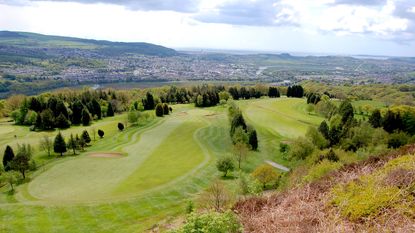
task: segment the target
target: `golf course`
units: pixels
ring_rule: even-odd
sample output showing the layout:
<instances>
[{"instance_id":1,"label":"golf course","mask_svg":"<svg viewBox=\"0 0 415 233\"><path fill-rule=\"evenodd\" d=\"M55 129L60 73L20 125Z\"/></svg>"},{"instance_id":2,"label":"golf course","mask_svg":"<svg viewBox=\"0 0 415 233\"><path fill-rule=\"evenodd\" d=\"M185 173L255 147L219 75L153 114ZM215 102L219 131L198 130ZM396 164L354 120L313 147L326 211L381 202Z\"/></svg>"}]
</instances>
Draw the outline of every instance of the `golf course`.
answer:
<instances>
[{"instance_id":1,"label":"golf course","mask_svg":"<svg viewBox=\"0 0 415 233\"><path fill-rule=\"evenodd\" d=\"M187 200L195 200L196 206L198 196L212 181L221 175L215 168L215 161L222 156L232 155L232 143L229 134L229 123L227 105L204 108L195 108L193 104L172 105L172 114L161 117L151 117L137 125L129 125L121 132L117 127L117 122L125 122L126 114L122 114L100 120L87 127L76 126L60 132L66 139L71 134L81 134L84 129L91 131L101 129L106 132L103 138L93 136L91 144L84 152L74 156L69 149L63 157L49 158L45 152L38 149L39 140L45 135L53 138L58 131L31 132L27 127L15 125L5 120L0 121L0 150L4 151L6 145L14 146L24 143L29 143L35 148L34 157L40 168L31 174L29 181L16 187L15 195L7 195L8 186L1 187L0 206L0 232L142 232L166 223L183 214ZM254 126L258 133L259 151L251 151L242 165L242 169L249 172L266 160L270 160L289 167L290 163L280 156L279 147L280 141L303 136L309 126L317 126L324 118L306 111L306 99L281 97L276 99L267 98L236 101L249 125ZM148 111L152 116L154 111Z\"/></svg>"}]
</instances>

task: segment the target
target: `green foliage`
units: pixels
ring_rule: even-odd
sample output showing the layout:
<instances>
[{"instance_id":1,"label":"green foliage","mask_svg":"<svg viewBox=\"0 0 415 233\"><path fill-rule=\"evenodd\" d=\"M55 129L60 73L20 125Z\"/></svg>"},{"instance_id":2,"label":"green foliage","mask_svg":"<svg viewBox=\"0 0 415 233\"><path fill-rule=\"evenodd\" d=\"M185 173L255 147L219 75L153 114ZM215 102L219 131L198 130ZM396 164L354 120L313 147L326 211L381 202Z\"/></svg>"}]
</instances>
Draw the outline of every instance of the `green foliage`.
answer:
<instances>
[{"instance_id":1,"label":"green foliage","mask_svg":"<svg viewBox=\"0 0 415 233\"><path fill-rule=\"evenodd\" d=\"M387 143L389 148L398 148L408 143L410 139L409 135L403 132L396 132L389 135L389 138Z\"/></svg>"},{"instance_id":2,"label":"green foliage","mask_svg":"<svg viewBox=\"0 0 415 233\"><path fill-rule=\"evenodd\" d=\"M369 123L373 126L371 127L377 128L382 126L382 117L379 109L375 109L372 113L369 118Z\"/></svg>"},{"instance_id":3,"label":"green foliage","mask_svg":"<svg viewBox=\"0 0 415 233\"><path fill-rule=\"evenodd\" d=\"M57 127L61 129L65 129L70 127L70 124L66 117L65 117L63 113L59 113L61 114L56 118L56 127Z\"/></svg>"},{"instance_id":4,"label":"green foliage","mask_svg":"<svg viewBox=\"0 0 415 233\"><path fill-rule=\"evenodd\" d=\"M54 146L54 152L56 153L60 153L61 156L63 156L63 152L64 154L67 150L65 141L61 133L59 132L55 138L53 148Z\"/></svg>"},{"instance_id":5,"label":"green foliage","mask_svg":"<svg viewBox=\"0 0 415 233\"><path fill-rule=\"evenodd\" d=\"M243 195L258 195L263 191L263 187L261 183L256 179L254 178L249 174L243 173L245 172L240 172L239 177L238 183L239 189L239 193Z\"/></svg>"},{"instance_id":6,"label":"green foliage","mask_svg":"<svg viewBox=\"0 0 415 233\"><path fill-rule=\"evenodd\" d=\"M232 158L228 157L222 157L217 160L216 166L218 170L219 171L224 173L224 175L222 176L226 177L226 176L229 171L233 171L235 167L233 162Z\"/></svg>"},{"instance_id":7,"label":"green foliage","mask_svg":"<svg viewBox=\"0 0 415 233\"><path fill-rule=\"evenodd\" d=\"M193 213L187 216L185 224L179 229L172 232L177 233L238 233L243 231L242 225L239 222L237 217L230 211L223 213L212 212L197 214L198 213Z\"/></svg>"},{"instance_id":8,"label":"green foliage","mask_svg":"<svg viewBox=\"0 0 415 233\"><path fill-rule=\"evenodd\" d=\"M318 148L321 149L323 149L327 147L329 143L325 138L321 132L319 131L314 127L309 127L306 133L306 137Z\"/></svg>"},{"instance_id":9,"label":"green foliage","mask_svg":"<svg viewBox=\"0 0 415 233\"><path fill-rule=\"evenodd\" d=\"M0 182L3 183L8 183L10 186L11 191L14 192L14 187L13 185L17 184L18 178L19 177L19 173L15 171L7 171L9 172L4 172L0 174Z\"/></svg>"},{"instance_id":10,"label":"green foliage","mask_svg":"<svg viewBox=\"0 0 415 233\"><path fill-rule=\"evenodd\" d=\"M351 121L354 117L354 110L352 105L350 101L349 100L346 100L342 101L339 107L338 112L340 116L341 114L341 120L343 124L344 124L349 121Z\"/></svg>"},{"instance_id":11,"label":"green foliage","mask_svg":"<svg viewBox=\"0 0 415 233\"><path fill-rule=\"evenodd\" d=\"M239 143L241 143L248 144L249 140L248 135L244 129L240 126L236 128L233 135L232 136L232 141L234 144Z\"/></svg>"},{"instance_id":12,"label":"green foliage","mask_svg":"<svg viewBox=\"0 0 415 233\"><path fill-rule=\"evenodd\" d=\"M117 125L117 126L119 130L119 131L123 131L124 129L124 123L123 125L120 121Z\"/></svg>"},{"instance_id":13,"label":"green foliage","mask_svg":"<svg viewBox=\"0 0 415 233\"><path fill-rule=\"evenodd\" d=\"M77 149L79 145L78 142L73 135L72 133L69 138L67 147L71 149L72 149L73 153L73 155L76 155L76 149Z\"/></svg>"},{"instance_id":14,"label":"green foliage","mask_svg":"<svg viewBox=\"0 0 415 233\"><path fill-rule=\"evenodd\" d=\"M139 112L136 110L130 110L128 113L127 118L129 123L133 124L137 124L138 123L139 115L140 117L140 112Z\"/></svg>"},{"instance_id":15,"label":"green foliage","mask_svg":"<svg viewBox=\"0 0 415 233\"><path fill-rule=\"evenodd\" d=\"M110 117L114 116L114 110L111 102L109 102L108 105L106 115L108 117Z\"/></svg>"},{"instance_id":16,"label":"green foliage","mask_svg":"<svg viewBox=\"0 0 415 233\"><path fill-rule=\"evenodd\" d=\"M315 146L307 139L303 137L300 137L293 141L293 142L290 147L290 150L288 154L288 158L293 159L304 159L306 158L314 152Z\"/></svg>"},{"instance_id":17,"label":"green foliage","mask_svg":"<svg viewBox=\"0 0 415 233\"><path fill-rule=\"evenodd\" d=\"M267 183L274 182L272 181L276 182L279 177L279 173L277 172L275 168L268 164L264 164L259 166L253 171L252 176L256 178L258 181L262 183L264 188L265 188Z\"/></svg>"},{"instance_id":18,"label":"green foliage","mask_svg":"<svg viewBox=\"0 0 415 233\"><path fill-rule=\"evenodd\" d=\"M288 152L290 148L288 144L283 142L280 142L279 147L279 151L284 154Z\"/></svg>"},{"instance_id":19,"label":"green foliage","mask_svg":"<svg viewBox=\"0 0 415 233\"><path fill-rule=\"evenodd\" d=\"M323 160L317 164L312 166L309 170L306 176L303 177L303 182L306 183L310 183L319 179L325 176L331 172L339 169L342 165L342 164L338 162L334 162L327 160Z\"/></svg>"},{"instance_id":20,"label":"green foliage","mask_svg":"<svg viewBox=\"0 0 415 233\"><path fill-rule=\"evenodd\" d=\"M229 92L225 91L220 91L218 95L219 95L219 99L222 100L224 100L226 104L226 101L228 101L230 98L231 97Z\"/></svg>"},{"instance_id":21,"label":"green foliage","mask_svg":"<svg viewBox=\"0 0 415 233\"><path fill-rule=\"evenodd\" d=\"M189 214L193 212L194 210L194 204L192 200L189 200L186 205L186 210L185 208L186 214Z\"/></svg>"},{"instance_id":22,"label":"green foliage","mask_svg":"<svg viewBox=\"0 0 415 233\"><path fill-rule=\"evenodd\" d=\"M91 117L91 116L87 108L84 108L82 111L82 124L83 126L87 126L90 125Z\"/></svg>"},{"instance_id":23,"label":"green foliage","mask_svg":"<svg viewBox=\"0 0 415 233\"><path fill-rule=\"evenodd\" d=\"M14 158L15 156L12 148L8 145L7 144L3 157L3 161L2 159L3 166L5 171L9 171L10 169L10 163Z\"/></svg>"},{"instance_id":24,"label":"green foliage","mask_svg":"<svg viewBox=\"0 0 415 233\"><path fill-rule=\"evenodd\" d=\"M89 144L91 141L91 139L87 130L84 130L82 133L81 138L86 142L84 143Z\"/></svg>"},{"instance_id":25,"label":"green foliage","mask_svg":"<svg viewBox=\"0 0 415 233\"><path fill-rule=\"evenodd\" d=\"M407 155L391 160L383 167L368 175L363 176L346 184L335 186L332 190L333 198L331 203L340 209L340 213L351 220L355 221L373 217L390 208L398 208L400 212L405 212L414 216L413 210L414 206L411 190L407 188L415 185L414 180L408 180L405 178L413 174L415 162L414 155ZM409 206L403 203L413 203ZM403 185L402 180L405 184Z\"/></svg>"},{"instance_id":26,"label":"green foliage","mask_svg":"<svg viewBox=\"0 0 415 233\"><path fill-rule=\"evenodd\" d=\"M98 134L100 138L103 138L104 134L105 134L103 130L99 129L98 130Z\"/></svg>"},{"instance_id":27,"label":"green foliage","mask_svg":"<svg viewBox=\"0 0 415 233\"><path fill-rule=\"evenodd\" d=\"M248 143L250 146L252 150L257 150L258 148L258 140L256 130L250 127L248 129Z\"/></svg>"},{"instance_id":28,"label":"green foliage","mask_svg":"<svg viewBox=\"0 0 415 233\"><path fill-rule=\"evenodd\" d=\"M163 104L163 114L165 115L169 115L169 108L168 104L164 103Z\"/></svg>"},{"instance_id":29,"label":"green foliage","mask_svg":"<svg viewBox=\"0 0 415 233\"><path fill-rule=\"evenodd\" d=\"M29 168L29 163L31 159L32 153L32 147L28 144L24 144L22 145L18 145L18 150L15 157L14 158L11 163L10 166L12 170L19 171L22 175L23 179L27 178L26 177L25 174L26 172Z\"/></svg>"},{"instance_id":30,"label":"green foliage","mask_svg":"<svg viewBox=\"0 0 415 233\"><path fill-rule=\"evenodd\" d=\"M160 103L156 105L155 109L155 113L157 117L163 117L164 113L163 104Z\"/></svg>"}]
</instances>

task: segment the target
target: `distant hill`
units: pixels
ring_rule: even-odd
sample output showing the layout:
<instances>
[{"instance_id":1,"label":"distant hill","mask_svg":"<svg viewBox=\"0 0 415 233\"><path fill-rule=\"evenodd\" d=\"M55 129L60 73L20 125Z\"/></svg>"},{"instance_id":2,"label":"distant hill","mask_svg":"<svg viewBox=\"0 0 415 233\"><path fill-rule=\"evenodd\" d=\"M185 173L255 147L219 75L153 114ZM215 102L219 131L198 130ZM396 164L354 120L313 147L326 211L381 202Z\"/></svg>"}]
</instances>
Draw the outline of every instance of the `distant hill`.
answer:
<instances>
[{"instance_id":1,"label":"distant hill","mask_svg":"<svg viewBox=\"0 0 415 233\"><path fill-rule=\"evenodd\" d=\"M46 35L24 32L0 31L0 56L9 55L9 53L15 55L33 57L40 57L57 55L55 50L72 49L79 49L88 51L107 56L115 56L128 53L133 54L137 54L157 56L173 56L178 54L175 50L154 44L139 42L130 43L126 42L114 42L102 40L83 39L79 38Z\"/></svg>"}]
</instances>

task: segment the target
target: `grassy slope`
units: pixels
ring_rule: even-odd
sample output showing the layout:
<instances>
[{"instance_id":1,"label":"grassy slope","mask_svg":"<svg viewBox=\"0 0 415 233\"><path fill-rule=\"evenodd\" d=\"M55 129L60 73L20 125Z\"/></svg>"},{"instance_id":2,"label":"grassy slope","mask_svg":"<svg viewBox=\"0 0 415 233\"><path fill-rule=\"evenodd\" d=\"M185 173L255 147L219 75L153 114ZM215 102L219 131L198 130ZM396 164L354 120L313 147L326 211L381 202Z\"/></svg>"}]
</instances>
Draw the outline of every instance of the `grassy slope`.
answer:
<instances>
[{"instance_id":1,"label":"grassy slope","mask_svg":"<svg viewBox=\"0 0 415 233\"><path fill-rule=\"evenodd\" d=\"M257 160L255 164L259 163L258 158L262 161L267 158L271 158L277 162L287 166L292 165L290 161L285 160L280 154L279 149L279 143L284 140L304 136L309 126L318 126L324 118L315 115L311 115L306 112L306 104L304 99L292 98L286 98L282 97L277 99L268 99L248 101L241 101L240 105L249 124L253 124L258 133L259 145L259 152L256 152L251 160ZM246 166L252 169L253 166Z\"/></svg>"},{"instance_id":2,"label":"grassy slope","mask_svg":"<svg viewBox=\"0 0 415 233\"><path fill-rule=\"evenodd\" d=\"M222 135L227 134L226 119L222 109L217 108L216 120L211 120L211 110L190 110L185 114L179 114L167 117L161 122L142 130L128 129L114 137L107 137L89 149L89 151L105 151L115 146L115 150L122 148L129 156L120 159L106 158L91 158L84 155L73 157L65 158L48 165L45 172L39 171L39 175L34 175L33 182L21 187L16 196L19 202L15 204L4 204L0 211L0 229L5 231L22 232L29 230L33 232L58 231L73 232L85 232L89 231L102 232L130 232L135 230L140 231L149 227L165 217L182 211L182 203L189 197L202 189L216 173L213 163L214 157L224 153L225 148L229 148L230 143L228 139L223 140ZM103 176L107 172L113 175L124 174L127 178L118 187L117 192L110 192L107 188L107 195L120 194L128 194L125 198L119 199L114 202L104 203L96 202L95 198L87 204L76 204L76 201L84 201L94 195L84 192L85 188L102 198L107 198L97 192L106 188L101 182L108 183L96 176L96 172ZM104 172L97 168L109 166L116 160L122 160L130 157L135 160L140 160L140 151L148 152L148 158L143 163L152 162L154 169L136 169L137 163L127 176L126 167L130 161L114 170L109 169ZM134 188L135 181L139 184L143 177L157 177L157 184L147 185L145 192L135 192L144 191L144 187ZM157 147L152 153L141 145L142 140ZM31 194L35 194L49 201L34 201ZM170 156L173 149L177 158L159 159L161 156ZM180 161L187 161L182 167L176 167ZM169 132L167 124L174 125ZM65 182L65 187L59 187L59 183ZM149 189L158 184L160 188ZM121 145L125 141L129 145ZM178 143L188 147L180 147ZM185 159L191 155L193 159ZM77 187L76 179L81 187ZM87 183L93 188L87 188ZM24 215L25 222L21 223ZM163 141L163 134L167 135ZM164 143L157 144L157 140ZM60 179L54 179L55 175ZM166 169L174 167L177 169ZM174 180L167 183L170 179Z\"/></svg>"},{"instance_id":3,"label":"grassy slope","mask_svg":"<svg viewBox=\"0 0 415 233\"><path fill-rule=\"evenodd\" d=\"M185 200L199 192L218 174L214 165L215 158L231 153L231 145L228 135L228 121L225 108L221 107L202 109L195 109L186 105L176 105L173 116L166 117L162 120L154 121L143 127L137 128L129 127L122 133L116 131L116 122L125 120L125 115L114 119L106 119L94 125L102 124L107 136L93 145L87 151L121 151L129 156L121 158L91 158L85 154L75 157L62 158L45 166L34 174L32 182L21 186L14 198L4 198L0 211L0 229L5 231L20 232L30 231L35 232L122 232L141 231L150 227L162 219L182 213ZM239 101L245 117L257 129L260 142L259 152L252 152L243 166L244 170L250 171L266 159L270 159L287 164L279 155L278 148L279 141L285 138L303 135L309 125L317 125L322 119L306 113L304 99L280 99ZM25 141L25 133L27 140L34 143L38 141L38 133L28 133L27 129L8 125L15 131L6 133L11 129L3 130L8 137L2 143L8 143L13 140L13 134L17 132L17 140ZM70 132L81 131L82 127L75 127L63 132L66 136ZM43 158L39 153L38 158Z\"/></svg>"}]
</instances>

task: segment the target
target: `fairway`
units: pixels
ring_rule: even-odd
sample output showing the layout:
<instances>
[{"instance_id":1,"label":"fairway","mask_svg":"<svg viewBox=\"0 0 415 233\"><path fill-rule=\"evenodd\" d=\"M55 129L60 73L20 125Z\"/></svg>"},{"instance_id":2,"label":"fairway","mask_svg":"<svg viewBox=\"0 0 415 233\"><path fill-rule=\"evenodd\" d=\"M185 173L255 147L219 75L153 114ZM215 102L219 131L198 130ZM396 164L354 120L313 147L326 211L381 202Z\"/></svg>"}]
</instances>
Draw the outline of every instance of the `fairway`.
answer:
<instances>
[{"instance_id":1,"label":"fairway","mask_svg":"<svg viewBox=\"0 0 415 233\"><path fill-rule=\"evenodd\" d=\"M184 203L205 188L219 174L215 167L216 158L233 153L229 135L229 124L227 116L227 107L221 106L200 109L189 105L176 105L172 115L154 119L140 126L130 126L121 132L116 129L116 123L125 119L125 114L102 120L90 127L103 128L106 133L104 138L98 140L83 154L54 159L33 174L30 182L19 186L14 198L5 198L5 194L0 200L0 230L7 232L25 232L29 229L33 232L141 232L169 216L183 214ZM310 125L318 125L323 118L306 113L304 99L291 99L285 98L267 99L237 101L248 122L257 129L260 146L258 152L251 152L242 168L248 171L268 159L287 164L279 154L278 149L280 140L302 136ZM42 134L53 135L57 132L38 133L28 132L27 128L12 125L7 123L0 132L5 136L1 142L12 144L22 142L26 139L35 145ZM74 127L61 132L66 136L72 133L80 133L83 127ZM40 162L44 157L40 151L35 156ZM20 222L25 215L25 223Z\"/></svg>"}]
</instances>

